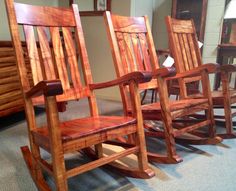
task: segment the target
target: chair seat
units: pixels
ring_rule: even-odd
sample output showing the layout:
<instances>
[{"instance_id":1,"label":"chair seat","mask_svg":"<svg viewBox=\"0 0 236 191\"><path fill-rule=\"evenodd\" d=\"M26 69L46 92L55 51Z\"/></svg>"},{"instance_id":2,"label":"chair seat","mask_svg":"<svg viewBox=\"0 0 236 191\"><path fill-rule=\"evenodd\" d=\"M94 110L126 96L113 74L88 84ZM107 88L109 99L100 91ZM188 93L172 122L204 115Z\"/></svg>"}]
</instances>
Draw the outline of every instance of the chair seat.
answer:
<instances>
[{"instance_id":1,"label":"chair seat","mask_svg":"<svg viewBox=\"0 0 236 191\"><path fill-rule=\"evenodd\" d=\"M213 104L216 105L223 105L224 103L223 97L224 99L223 92L220 90L216 91L213 91L212 94ZM236 102L236 91L234 90L230 90L230 95L231 101L230 99L231 103L231 104Z\"/></svg>"},{"instance_id":2,"label":"chair seat","mask_svg":"<svg viewBox=\"0 0 236 191\"><path fill-rule=\"evenodd\" d=\"M186 100L182 100L172 101L168 102L170 103L170 112L188 108L195 106L196 106L207 103L209 101L206 99L188 99ZM145 112L161 112L161 107L159 102L156 102L158 103L154 103L145 105L142 106L142 111Z\"/></svg>"},{"instance_id":3,"label":"chair seat","mask_svg":"<svg viewBox=\"0 0 236 191\"><path fill-rule=\"evenodd\" d=\"M69 121L61 122L60 124L62 139L63 142L65 142L84 137L95 134L97 134L125 126L134 124L136 123L136 119L130 117L116 116L100 116L98 117L90 117L78 119L76 119ZM48 131L47 127L41 127L43 128L38 128L32 132L34 136L41 137L41 139L47 140L48 138Z\"/></svg>"}]
</instances>

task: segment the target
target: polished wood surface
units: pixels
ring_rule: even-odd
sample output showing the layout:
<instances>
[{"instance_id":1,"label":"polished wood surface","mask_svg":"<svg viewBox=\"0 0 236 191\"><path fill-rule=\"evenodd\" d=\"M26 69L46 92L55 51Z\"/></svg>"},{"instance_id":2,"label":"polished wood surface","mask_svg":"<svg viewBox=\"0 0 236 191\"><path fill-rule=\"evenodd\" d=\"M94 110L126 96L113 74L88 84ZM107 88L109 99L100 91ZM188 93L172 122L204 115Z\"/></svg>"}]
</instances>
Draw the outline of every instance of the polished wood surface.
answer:
<instances>
[{"instance_id":1,"label":"polished wood surface","mask_svg":"<svg viewBox=\"0 0 236 191\"><path fill-rule=\"evenodd\" d=\"M68 190L67 179L74 176L103 165L110 163L118 170L125 173L130 176L142 178L149 178L155 175L148 165L142 117L140 107L140 100L137 87L139 82L148 82L151 78L151 74L138 72L117 79L113 81L97 84L93 84L92 77L77 5L73 5L69 8L42 7L15 3L11 0L6 0L6 5L11 33L16 55L18 72L24 99L25 109L27 119L30 144L30 149L27 147L22 147L23 155L35 184L39 190L51 190L44 179L43 175L43 171L48 172L54 179L57 191L64 191ZM93 90L116 85L122 86L127 85L130 89L130 97L133 99L132 106L133 115L129 117L123 116L99 116L95 95ZM82 98L88 98L90 112L90 116L66 121L60 121L57 106L57 102L75 100ZM64 154L83 150L87 152L93 150L95 160L69 170L65 168ZM103 143L108 141L117 140L128 135L134 137L134 143L131 147L107 156L103 152ZM30 83L26 67L19 34L19 25L23 25L23 30L26 38L27 52L29 57L32 74L33 83ZM36 123L33 103L37 102L45 105L47 117L47 124L43 127L38 127ZM130 154L137 155L138 168L129 168L129 166L117 165L115 161ZM48 151L51 155L51 162L44 160L40 154L40 148Z\"/></svg>"},{"instance_id":2,"label":"polished wood surface","mask_svg":"<svg viewBox=\"0 0 236 191\"><path fill-rule=\"evenodd\" d=\"M233 130L232 118L234 115L231 110L231 104L235 103L235 94L229 89L229 85L230 73L234 72L234 66L224 67L220 68L220 66L216 64L205 64L203 65L199 47L198 46L196 31L192 20L179 20L172 18L169 15L166 19L166 23L168 31L169 40L169 44L172 55L175 60L175 64L177 73L181 73L186 71L191 72L197 69L202 69L207 73L216 73L220 72L221 77L222 81L222 91L212 91L212 101L211 99L211 95L209 87L209 80L207 76L202 76L198 79L194 78L191 79L186 82L182 81L179 81L180 87L180 96L185 98L189 96L187 92L186 83L196 81L201 81L203 91L202 93L208 96L209 104L217 108L221 105L224 109L225 117L226 134L219 134L223 138L236 138L235 134ZM203 69L205 67L210 67L211 69L207 71L207 69ZM214 118L219 118L216 114ZM178 31L174 30L178 27Z\"/></svg>"},{"instance_id":3,"label":"polished wood surface","mask_svg":"<svg viewBox=\"0 0 236 191\"><path fill-rule=\"evenodd\" d=\"M21 92L18 74L17 73L16 60L14 51L12 43L9 41L0 41L0 117L6 116L16 112L21 111L24 109L24 105L23 98Z\"/></svg>"},{"instance_id":4,"label":"polished wood surface","mask_svg":"<svg viewBox=\"0 0 236 191\"><path fill-rule=\"evenodd\" d=\"M158 89L158 93L160 100L160 102L150 104L142 105L142 113L145 120L162 120L164 123L164 131L158 131L156 127L145 124L147 128L146 133L147 135L161 138L165 138L167 150L167 155L161 155L154 153L148 153L148 160L165 163L175 163L183 161L178 155L176 151L176 146L175 139L180 136L195 129L208 125L210 133L208 139L195 141L199 143L216 143L222 140L216 139L214 133L214 123L212 115L208 115L203 121L189 126L185 125L182 129L174 129L173 121L181 117L185 117L191 114L201 111L210 111L207 113L211 114L211 106L210 99L206 96L200 99L188 99L188 98L178 101L170 101L168 93L167 82L170 79L183 79L184 76L191 78L192 76L201 75L206 69L191 72L183 73L174 77L176 71L172 68L159 68L159 65L154 44L151 33L151 29L147 17L127 17L116 15L111 15L108 11L104 16L109 40L116 72L118 77L122 76L131 72L140 71L151 72L153 77L151 81L138 86L140 90L154 89ZM124 86L120 86L122 99L125 104L125 114L132 117L132 100L128 96L130 89ZM175 30L179 30L177 26ZM209 71L212 66L209 66Z\"/></svg>"}]
</instances>

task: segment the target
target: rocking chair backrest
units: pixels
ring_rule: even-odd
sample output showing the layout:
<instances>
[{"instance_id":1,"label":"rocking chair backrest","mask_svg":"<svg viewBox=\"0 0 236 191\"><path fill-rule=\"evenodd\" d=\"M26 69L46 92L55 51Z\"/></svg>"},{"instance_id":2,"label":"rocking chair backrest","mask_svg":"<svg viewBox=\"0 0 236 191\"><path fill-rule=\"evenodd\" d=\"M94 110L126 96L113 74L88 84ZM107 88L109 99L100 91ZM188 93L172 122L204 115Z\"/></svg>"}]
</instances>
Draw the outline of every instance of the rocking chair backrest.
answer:
<instances>
[{"instance_id":1,"label":"rocking chair backrest","mask_svg":"<svg viewBox=\"0 0 236 191\"><path fill-rule=\"evenodd\" d=\"M159 66L155 48L151 33L151 31L147 17L127 17L115 15L111 15L108 11L104 14L107 27L107 31L110 43L112 48L112 52L113 60L115 64L116 72L119 77L125 74L135 71L148 71L152 73L153 69L159 68ZM141 84L139 88L142 90L154 88L157 88L157 80L153 80L145 84ZM125 103L129 103L128 97L126 96L128 91L125 87L121 87L121 93Z\"/></svg>"},{"instance_id":2,"label":"rocking chair backrest","mask_svg":"<svg viewBox=\"0 0 236 191\"><path fill-rule=\"evenodd\" d=\"M180 20L172 18L169 16L166 17L166 22L169 38L169 46L172 54L175 59L175 64L176 70L178 73L188 71L201 65L202 65L201 55L196 34L195 26L194 25L193 20Z\"/></svg>"},{"instance_id":3,"label":"rocking chair backrest","mask_svg":"<svg viewBox=\"0 0 236 191\"><path fill-rule=\"evenodd\" d=\"M78 7L74 5L70 8L42 7L23 4L13 3L13 1L9 0L7 4L7 8L12 35L12 37L16 51L16 55L22 88L23 92L28 91L32 85L34 85L43 80L49 80L60 79L61 81L64 93L56 98L58 102L72 100L76 100L85 97L89 97L90 102L97 102L87 85L92 83L92 78L82 29L81 24ZM18 27L17 25L22 25L28 52L28 56L30 61L30 69L25 64ZM37 104L42 104L42 100L38 99L33 101ZM29 75L29 70L32 74L31 81ZM81 64L81 69L79 66L79 59Z\"/></svg>"}]
</instances>

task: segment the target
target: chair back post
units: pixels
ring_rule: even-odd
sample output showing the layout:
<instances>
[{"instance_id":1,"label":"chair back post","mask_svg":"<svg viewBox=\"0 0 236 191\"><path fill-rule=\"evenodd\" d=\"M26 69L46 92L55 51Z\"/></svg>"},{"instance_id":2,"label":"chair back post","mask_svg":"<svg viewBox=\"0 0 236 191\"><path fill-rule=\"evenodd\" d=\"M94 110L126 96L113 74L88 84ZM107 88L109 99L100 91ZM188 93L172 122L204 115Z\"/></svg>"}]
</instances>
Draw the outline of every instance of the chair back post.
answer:
<instances>
[{"instance_id":1,"label":"chair back post","mask_svg":"<svg viewBox=\"0 0 236 191\"><path fill-rule=\"evenodd\" d=\"M14 7L14 4L12 0L5 0L6 7L8 15L8 21L10 28L10 32L13 43L13 46L16 51L15 52L16 59L18 72L20 76L26 76L27 74L26 68L23 51L20 38L20 34L18 28L17 20ZM30 85L28 80L26 79L28 78L20 78L20 80L23 93L24 92L30 89Z\"/></svg>"},{"instance_id":2,"label":"chair back post","mask_svg":"<svg viewBox=\"0 0 236 191\"><path fill-rule=\"evenodd\" d=\"M81 56L82 68L84 75L84 80L86 85L89 86L89 84L92 84L93 82L90 66L89 62L88 55L85 43L84 36L81 23L78 7L78 5L74 4L72 4L72 8L74 13L74 17L76 25L75 36L77 40L79 47L78 45L79 51L79 55ZM90 112L92 116L98 116L98 110L96 106L97 106L97 103L95 95L93 90L89 90L91 91L91 93L89 97Z\"/></svg>"},{"instance_id":3,"label":"chair back post","mask_svg":"<svg viewBox=\"0 0 236 191\"><path fill-rule=\"evenodd\" d=\"M114 63L117 76L120 77L124 75L125 75L125 73L123 69L121 57L119 48L118 43L116 40L116 35L114 31L114 26L113 28L111 13L108 11L107 10L104 14L104 19L106 27L107 34L111 49L111 51ZM119 86L120 91L123 105L123 110L125 115L128 115L128 108L130 107L127 93L127 87L121 86Z\"/></svg>"},{"instance_id":4,"label":"chair back post","mask_svg":"<svg viewBox=\"0 0 236 191\"><path fill-rule=\"evenodd\" d=\"M111 15L110 12L106 12L104 15L108 37L110 44L112 54L117 76L121 76L125 74L136 71L146 71L151 72L155 69L159 68L158 60L156 55L154 43L151 34L150 35L151 30L148 22L146 22L147 18L143 17L128 17L116 15ZM131 105L130 106L131 101L128 95L130 91L125 87L121 87L121 95L124 103L124 107L126 111L130 109ZM156 89L158 86L156 79L154 79L149 82L139 85L139 89L141 90Z\"/></svg>"},{"instance_id":5,"label":"chair back post","mask_svg":"<svg viewBox=\"0 0 236 191\"><path fill-rule=\"evenodd\" d=\"M152 65L153 69L157 69L160 68L160 67L157 56L155 47L154 42L152 35L150 24L147 16L144 16L145 23L147 31L147 36L146 34L148 48L150 56L150 58Z\"/></svg>"},{"instance_id":6,"label":"chair back post","mask_svg":"<svg viewBox=\"0 0 236 191\"><path fill-rule=\"evenodd\" d=\"M8 20L10 28L11 37L13 42L13 48L18 51L14 51L16 59L17 64L17 68L19 76L27 76L27 74L25 62L24 55L21 43L19 29L18 31L18 26L15 12L14 8L14 4L12 0L5 0L6 7L8 15ZM28 80L26 79L28 78L19 78L21 84L21 88L22 94L24 98L24 103L26 116L29 129L28 128L29 133L29 137L31 146L31 148L35 146L31 144L34 142L32 141L33 137L31 135L30 131L36 128L37 128L35 120L35 115L34 108L32 102L32 100L26 97L24 92L30 89L30 85Z\"/></svg>"}]
</instances>

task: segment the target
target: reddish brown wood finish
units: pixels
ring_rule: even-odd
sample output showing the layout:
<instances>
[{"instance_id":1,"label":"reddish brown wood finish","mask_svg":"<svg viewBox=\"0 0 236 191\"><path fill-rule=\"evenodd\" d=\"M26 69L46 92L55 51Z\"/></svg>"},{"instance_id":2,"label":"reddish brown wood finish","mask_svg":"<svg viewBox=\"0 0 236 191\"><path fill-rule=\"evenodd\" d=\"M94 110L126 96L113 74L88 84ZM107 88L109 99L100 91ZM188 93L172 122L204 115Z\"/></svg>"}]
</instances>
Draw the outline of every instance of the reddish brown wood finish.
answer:
<instances>
[{"instance_id":1,"label":"reddish brown wood finish","mask_svg":"<svg viewBox=\"0 0 236 191\"><path fill-rule=\"evenodd\" d=\"M139 96L137 87L139 82L145 82L151 80L151 74L145 74L138 72L134 73L113 81L100 84L93 84L86 48L77 5L73 5L69 8L41 7L15 3L11 0L6 0L6 4L13 43L17 60L17 64L25 106L31 150L26 147L22 148L25 160L35 183L39 190L50 190L43 177L42 170L44 170L54 177L56 188L58 190L64 191L68 190L67 181L68 178L114 161L130 154L136 154L138 161L138 168L134 169L128 167L122 166L122 171L134 177L147 178L154 176L154 172L148 167L142 116L140 109ZM113 116L107 117L99 115L93 90L99 88L124 84L130 86L133 103L133 110L135 114L131 117L121 116ZM91 116L84 118L61 122L59 119L56 101L63 101L76 100L84 97L88 98ZM95 144L95 151L97 159L84 165L68 170L65 168L64 153L70 153L94 146ZM136 140L135 144L131 147L117 153L107 156L103 155L102 143L128 135L133 135ZM23 25L33 78L33 84L31 85L27 72L20 40L18 25ZM47 118L47 123L45 127L39 128L36 124L34 110L32 101L36 102L45 103ZM38 148L42 148L51 153L51 163L42 159ZM81 60L82 70L78 70L78 59L76 50L79 49L79 57ZM39 44L38 48L36 42L38 36ZM71 35L74 31L75 38ZM84 83L80 76L84 77ZM49 47L52 41L52 48ZM62 30L62 36L59 35Z\"/></svg>"},{"instance_id":2,"label":"reddish brown wood finish","mask_svg":"<svg viewBox=\"0 0 236 191\"><path fill-rule=\"evenodd\" d=\"M19 78L17 73L16 60L12 43L9 41L0 41L0 117L2 117L23 110L24 108L23 98L21 92L20 87ZM25 55L25 59L27 65L28 63L28 59ZM25 52L25 48L24 46L24 50Z\"/></svg>"},{"instance_id":3,"label":"reddish brown wood finish","mask_svg":"<svg viewBox=\"0 0 236 191\"><path fill-rule=\"evenodd\" d=\"M115 67L118 78L119 77L134 71L146 71L154 73L152 81L140 85L139 88L143 90L152 88L157 89L158 87L159 92L160 102L151 104L143 105L142 110L143 116L145 120L162 120L164 123L164 132L155 132L155 127L149 127L146 134L151 136L155 135L163 138L164 136L167 147L167 156L164 156L153 153L147 153L150 160L158 162L171 163L176 163L183 160L177 155L175 145L175 138L186 133L207 125L209 126L209 140L198 140L197 143L210 143L211 141L216 143L222 140L216 138L214 134L214 121L211 114L212 109L210 99L206 96L200 99L186 99L178 101L170 101L168 98L168 93L166 81L173 78L183 79L183 77L190 77L205 73L205 69L200 71L189 72L175 77L168 77L175 74L174 68L159 68L159 65L150 28L147 17L126 17L115 15L111 15L109 11L104 15L107 28L107 31L111 47ZM173 127L173 120L193 114L200 111L206 111L210 114L202 121L189 126L185 125L182 129L176 131ZM123 86L120 86L121 93L124 104L125 102L126 115L132 115L131 107L132 99L128 98L129 89Z\"/></svg>"},{"instance_id":4,"label":"reddish brown wood finish","mask_svg":"<svg viewBox=\"0 0 236 191\"><path fill-rule=\"evenodd\" d=\"M212 73L220 72L222 83L222 91L212 91L213 107L218 108L220 107L224 108L225 117L226 134L218 134L223 138L236 138L236 134L233 130L232 118L234 115L231 110L231 104L236 103L234 91L229 89L229 84L230 74L235 71L235 67L230 65L219 68L219 66L216 67L212 64L202 64L202 60L197 40L196 31L192 20L180 20L174 19L169 16L165 18L168 31L169 39L169 44L171 52L175 60L175 64L178 75L183 72L193 72L194 70L203 68L209 66L209 72ZM208 82L210 80L205 77L204 79L191 79L187 81L180 81L180 89L186 89L186 82L197 81L202 80L203 90L209 89ZM186 91L179 92L183 98L188 96ZM216 114L215 116L216 120L218 117ZM209 102L212 102L209 98Z\"/></svg>"}]
</instances>

